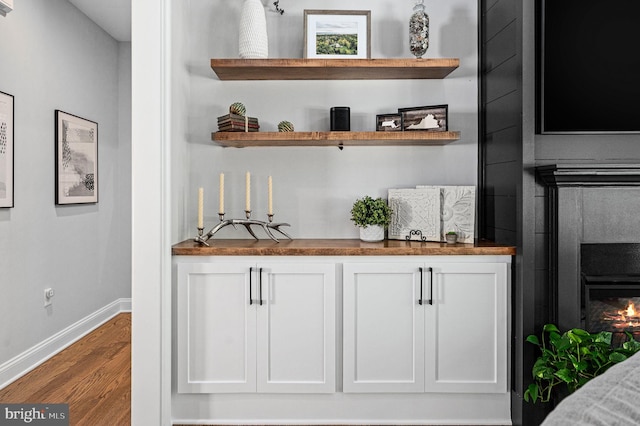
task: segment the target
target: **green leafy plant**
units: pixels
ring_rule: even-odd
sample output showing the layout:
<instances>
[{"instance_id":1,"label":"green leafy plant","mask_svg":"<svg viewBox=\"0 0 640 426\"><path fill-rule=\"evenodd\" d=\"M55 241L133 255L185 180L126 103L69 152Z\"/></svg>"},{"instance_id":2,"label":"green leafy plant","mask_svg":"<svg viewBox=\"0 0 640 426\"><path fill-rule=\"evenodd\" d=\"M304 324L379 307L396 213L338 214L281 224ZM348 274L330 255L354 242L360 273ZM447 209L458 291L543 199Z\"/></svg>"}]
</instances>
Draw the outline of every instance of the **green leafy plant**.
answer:
<instances>
[{"instance_id":1,"label":"green leafy plant","mask_svg":"<svg viewBox=\"0 0 640 426\"><path fill-rule=\"evenodd\" d=\"M456 235L458 234L454 231L450 231L445 234L447 235Z\"/></svg>"},{"instance_id":2,"label":"green leafy plant","mask_svg":"<svg viewBox=\"0 0 640 426\"><path fill-rule=\"evenodd\" d=\"M572 393L593 378L603 373L614 364L621 362L640 350L640 343L627 333L628 340L619 347L611 347L612 332L601 332L592 334L582 329L574 328L562 334L554 324L548 324L544 326L540 339L535 335L528 336L526 340L539 348L541 352L532 369L534 382L529 385L524 394L525 402L548 402L553 398L555 393L565 391Z\"/></svg>"},{"instance_id":3,"label":"green leafy plant","mask_svg":"<svg viewBox=\"0 0 640 426\"><path fill-rule=\"evenodd\" d=\"M351 219L357 226L365 228L371 225L378 225L386 228L390 224L391 210L384 199L378 198L374 199L369 196L364 196L364 197L355 201L351 210Z\"/></svg>"}]
</instances>

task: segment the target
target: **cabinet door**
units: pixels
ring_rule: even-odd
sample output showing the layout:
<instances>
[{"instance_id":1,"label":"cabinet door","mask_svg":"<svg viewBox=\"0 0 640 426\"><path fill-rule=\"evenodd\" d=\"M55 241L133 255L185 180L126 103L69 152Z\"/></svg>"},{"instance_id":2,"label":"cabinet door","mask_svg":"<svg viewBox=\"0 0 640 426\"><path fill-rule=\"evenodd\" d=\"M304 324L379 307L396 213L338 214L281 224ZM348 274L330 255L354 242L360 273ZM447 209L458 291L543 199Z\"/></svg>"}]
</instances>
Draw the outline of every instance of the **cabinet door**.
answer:
<instances>
[{"instance_id":1,"label":"cabinet door","mask_svg":"<svg viewBox=\"0 0 640 426\"><path fill-rule=\"evenodd\" d=\"M256 317L255 303L250 303L251 264L196 264L186 263L177 265L178 307L178 392L190 393L239 392L256 392L256 361L255 357L256 327Z\"/></svg>"},{"instance_id":2,"label":"cabinet door","mask_svg":"<svg viewBox=\"0 0 640 426\"><path fill-rule=\"evenodd\" d=\"M428 293L433 288L433 305L426 304L426 335L425 339L426 361L426 391L443 392L465 392L500 393L507 392L507 356L508 352L507 339L508 324L507 311L507 264L468 264L447 264L433 265L432 271L433 285L431 285L428 270L425 278L429 288Z\"/></svg>"},{"instance_id":3,"label":"cabinet door","mask_svg":"<svg viewBox=\"0 0 640 426\"><path fill-rule=\"evenodd\" d=\"M421 283L420 264L385 263L375 264L360 264L344 264L343 349L343 384L344 392L424 392L424 306L419 304Z\"/></svg>"},{"instance_id":4,"label":"cabinet door","mask_svg":"<svg viewBox=\"0 0 640 426\"><path fill-rule=\"evenodd\" d=\"M303 392L326 393L335 392L335 316L335 297L336 273L334 264L268 264L258 265L258 286L256 298L260 299L261 294L262 304L258 303L257 311L258 321L258 381L257 386L258 392Z\"/></svg>"}]
</instances>

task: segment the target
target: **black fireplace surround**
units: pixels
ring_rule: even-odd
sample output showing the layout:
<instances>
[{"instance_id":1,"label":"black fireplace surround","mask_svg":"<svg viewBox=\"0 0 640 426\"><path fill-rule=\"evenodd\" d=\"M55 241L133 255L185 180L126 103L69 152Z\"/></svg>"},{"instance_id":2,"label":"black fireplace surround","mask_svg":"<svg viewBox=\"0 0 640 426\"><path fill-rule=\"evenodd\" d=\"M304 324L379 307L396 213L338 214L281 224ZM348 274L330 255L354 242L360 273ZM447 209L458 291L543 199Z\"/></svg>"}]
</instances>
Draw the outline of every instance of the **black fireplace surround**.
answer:
<instances>
[{"instance_id":1,"label":"black fireplace surround","mask_svg":"<svg viewBox=\"0 0 640 426\"><path fill-rule=\"evenodd\" d=\"M601 331L636 331L631 318L636 306L640 311L640 165L620 164L556 164L537 168L538 175L547 186L548 251L550 291L550 320L564 330L576 327L584 328L592 332Z\"/></svg>"}]
</instances>

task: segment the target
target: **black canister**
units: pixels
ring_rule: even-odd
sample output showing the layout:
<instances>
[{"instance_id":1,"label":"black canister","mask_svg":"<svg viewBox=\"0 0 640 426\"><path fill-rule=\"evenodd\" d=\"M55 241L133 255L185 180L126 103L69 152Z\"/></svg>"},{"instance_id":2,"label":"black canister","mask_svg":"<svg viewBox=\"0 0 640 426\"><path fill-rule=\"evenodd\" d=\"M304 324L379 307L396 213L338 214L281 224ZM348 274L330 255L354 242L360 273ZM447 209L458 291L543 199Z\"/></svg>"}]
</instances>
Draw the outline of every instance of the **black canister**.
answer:
<instances>
[{"instance_id":1,"label":"black canister","mask_svg":"<svg viewBox=\"0 0 640 426\"><path fill-rule=\"evenodd\" d=\"M350 131L350 107L332 107L330 110L330 127L331 131Z\"/></svg>"}]
</instances>

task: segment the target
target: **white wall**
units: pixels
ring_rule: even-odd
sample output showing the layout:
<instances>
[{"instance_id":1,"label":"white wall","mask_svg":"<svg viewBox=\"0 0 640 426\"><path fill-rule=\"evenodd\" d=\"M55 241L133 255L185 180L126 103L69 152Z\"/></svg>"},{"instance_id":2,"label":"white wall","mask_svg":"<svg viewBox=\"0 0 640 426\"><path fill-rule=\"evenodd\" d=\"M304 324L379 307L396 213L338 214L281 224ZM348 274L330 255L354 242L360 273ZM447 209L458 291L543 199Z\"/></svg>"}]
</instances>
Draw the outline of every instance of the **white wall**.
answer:
<instances>
[{"instance_id":1,"label":"white wall","mask_svg":"<svg viewBox=\"0 0 640 426\"><path fill-rule=\"evenodd\" d=\"M181 193L174 193L174 197L184 208L176 241L195 236L197 187L205 187L205 227L210 229L218 220L218 174L225 172L227 217L242 217L244 208L244 178L246 170L252 173L252 207L255 218L266 219L267 177L273 175L275 220L289 222L292 226L289 233L295 238L357 238L358 232L350 220L349 211L354 200L364 195L386 196L388 188L414 186L418 184L476 184L477 165L477 0L426 1L426 10L430 16L431 42L426 57L459 57L461 67L444 80L344 81L273 81L241 82L219 81L209 66L210 58L238 58L238 29L241 1L191 0L187 26L189 36L182 48L190 55L183 65L190 74L189 126L184 135L189 151L188 164L175 167L190 174L188 184ZM259 117L262 131L275 131L278 122L285 119L293 122L297 130L329 130L329 107L343 105L351 106L351 130L375 130L375 114L397 111L398 107L449 104L449 129L462 131L462 140L443 147L348 147L341 151L336 148L222 148L211 142L211 133L217 129L216 117L226 113L229 105L236 101L244 102L249 116ZM320 5L312 0L280 1L285 14L267 13L270 57L303 57L303 9L357 9L372 10L372 58L411 57L408 47L408 20L412 11L413 1L383 2L326 0ZM244 230L226 229L219 237L251 238ZM268 10L274 8L265 0Z\"/></svg>"},{"instance_id":2,"label":"white wall","mask_svg":"<svg viewBox=\"0 0 640 426\"><path fill-rule=\"evenodd\" d=\"M131 86L126 81L130 74L130 46L118 43L65 0L33 0L16 2L14 10L0 21L0 90L15 95L15 208L0 210L0 364L14 357L119 298L127 298L131 296L130 224L130 120L126 119ZM99 126L99 203L73 206L56 206L54 202L54 109L59 109L97 122ZM43 308L43 291L44 287L54 287L56 294L51 308Z\"/></svg>"}]
</instances>

